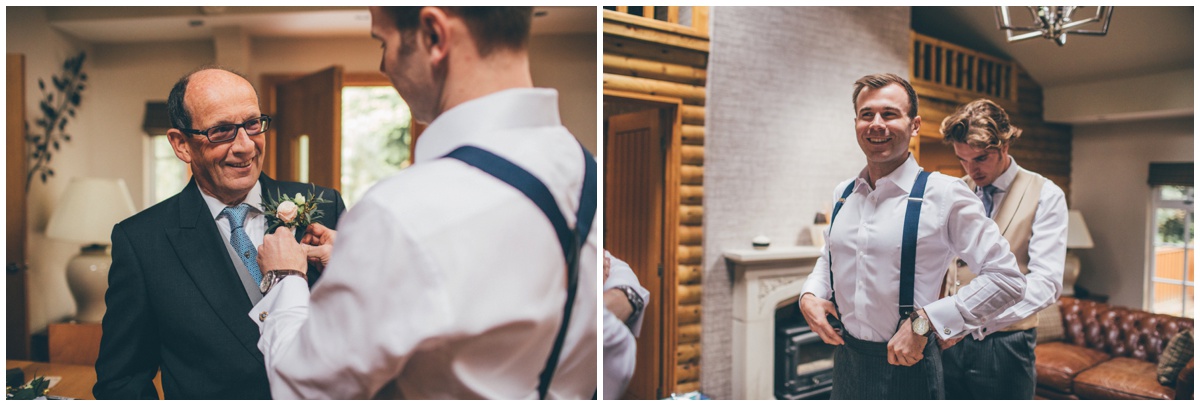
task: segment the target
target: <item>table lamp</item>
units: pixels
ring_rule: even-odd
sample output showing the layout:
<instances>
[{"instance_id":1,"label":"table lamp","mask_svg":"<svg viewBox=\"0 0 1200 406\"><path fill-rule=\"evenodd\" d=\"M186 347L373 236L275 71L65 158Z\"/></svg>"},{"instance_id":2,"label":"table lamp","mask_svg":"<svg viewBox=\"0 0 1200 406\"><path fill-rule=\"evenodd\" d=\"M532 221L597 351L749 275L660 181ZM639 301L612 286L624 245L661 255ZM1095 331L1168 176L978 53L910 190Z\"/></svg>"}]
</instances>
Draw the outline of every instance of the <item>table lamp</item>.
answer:
<instances>
[{"instance_id":1,"label":"table lamp","mask_svg":"<svg viewBox=\"0 0 1200 406\"><path fill-rule=\"evenodd\" d=\"M1080 249L1088 249L1093 248L1094 244L1080 210L1070 210L1068 222L1068 237L1063 280L1063 287L1062 296L1074 296L1074 286L1080 272L1080 258L1071 250Z\"/></svg>"},{"instance_id":2,"label":"table lamp","mask_svg":"<svg viewBox=\"0 0 1200 406\"><path fill-rule=\"evenodd\" d=\"M103 178L77 178L71 179L47 226L47 237L84 244L80 253L69 261L66 272L67 281L77 306L76 320L82 322L101 322L106 308L104 297L107 287L108 272L112 261L107 249L111 243L110 236L114 225L136 212L125 182L121 179Z\"/></svg>"}]
</instances>

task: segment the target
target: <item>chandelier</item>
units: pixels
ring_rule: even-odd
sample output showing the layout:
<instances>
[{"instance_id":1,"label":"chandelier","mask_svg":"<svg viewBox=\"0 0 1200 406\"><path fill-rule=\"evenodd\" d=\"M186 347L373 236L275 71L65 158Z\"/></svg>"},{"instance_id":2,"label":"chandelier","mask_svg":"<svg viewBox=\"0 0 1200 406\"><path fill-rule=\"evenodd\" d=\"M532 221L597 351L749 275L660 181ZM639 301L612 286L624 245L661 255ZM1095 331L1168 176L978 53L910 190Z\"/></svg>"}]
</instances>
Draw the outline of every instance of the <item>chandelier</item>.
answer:
<instances>
[{"instance_id":1,"label":"chandelier","mask_svg":"<svg viewBox=\"0 0 1200 406\"><path fill-rule=\"evenodd\" d=\"M1102 36L1107 34L1112 15L1113 6L1090 6L1095 8L1095 15L1089 18L1076 20L1074 16L1079 9L1090 7L1074 6L1025 6L1032 18L1030 25L1020 26L1015 26L1011 20L1008 6L996 6L995 11L998 29L1006 31L1008 42L1015 42L1032 38L1040 37L1052 40L1060 46L1066 45L1067 34L1076 34ZM1102 27L1098 30L1089 30L1079 28L1084 25L1102 22ZM1014 31L1020 33L1014 36Z\"/></svg>"}]
</instances>

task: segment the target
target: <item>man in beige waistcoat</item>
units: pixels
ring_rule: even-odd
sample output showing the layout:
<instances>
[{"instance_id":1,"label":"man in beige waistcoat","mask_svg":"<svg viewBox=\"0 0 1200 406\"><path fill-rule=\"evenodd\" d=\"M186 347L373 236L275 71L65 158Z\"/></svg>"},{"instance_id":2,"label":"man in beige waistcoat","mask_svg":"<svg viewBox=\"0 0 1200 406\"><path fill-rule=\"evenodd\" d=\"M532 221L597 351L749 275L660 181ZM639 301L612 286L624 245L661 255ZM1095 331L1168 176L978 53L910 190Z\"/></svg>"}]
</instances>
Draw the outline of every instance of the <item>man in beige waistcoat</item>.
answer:
<instances>
[{"instance_id":1,"label":"man in beige waistcoat","mask_svg":"<svg viewBox=\"0 0 1200 406\"><path fill-rule=\"evenodd\" d=\"M953 145L955 153L967 174L964 180L983 202L988 216L994 220L1010 247L1027 282L1027 288L1021 301L966 335L941 342L947 399L1033 399L1036 384L1035 356L1037 312L1055 302L1061 294L1066 247L1068 214L1063 191L1049 179L1020 167L1008 153L1009 147L1021 135L1021 130L1011 125L1003 108L988 100L980 99L964 105L942 122L941 131L945 142ZM962 261L956 261L950 268L946 280L945 293L952 296L974 276Z\"/></svg>"}]
</instances>

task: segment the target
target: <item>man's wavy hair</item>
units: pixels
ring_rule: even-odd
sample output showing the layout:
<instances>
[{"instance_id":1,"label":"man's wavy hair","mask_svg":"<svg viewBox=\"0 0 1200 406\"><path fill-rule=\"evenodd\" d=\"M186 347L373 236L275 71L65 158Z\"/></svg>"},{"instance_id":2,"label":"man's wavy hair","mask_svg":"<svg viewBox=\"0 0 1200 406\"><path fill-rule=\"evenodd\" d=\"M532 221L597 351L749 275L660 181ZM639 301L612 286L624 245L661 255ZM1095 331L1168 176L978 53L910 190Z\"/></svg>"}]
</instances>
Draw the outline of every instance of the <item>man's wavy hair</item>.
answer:
<instances>
[{"instance_id":1,"label":"man's wavy hair","mask_svg":"<svg viewBox=\"0 0 1200 406\"><path fill-rule=\"evenodd\" d=\"M496 50L522 50L526 48L529 40L532 21L533 7L478 7L456 6L436 6L448 14L461 17L465 21L481 57L486 57ZM425 7L382 7L386 15L390 16L396 28L402 32L410 32L418 27L420 10ZM411 36L405 35L402 40L405 48L409 48Z\"/></svg>"},{"instance_id":2,"label":"man's wavy hair","mask_svg":"<svg viewBox=\"0 0 1200 406\"><path fill-rule=\"evenodd\" d=\"M998 104L986 99L978 99L958 108L956 112L944 119L940 128L944 143L964 143L973 147L983 149L997 149L1011 144L1021 136L1022 130L1011 125L1008 114Z\"/></svg>"}]
</instances>

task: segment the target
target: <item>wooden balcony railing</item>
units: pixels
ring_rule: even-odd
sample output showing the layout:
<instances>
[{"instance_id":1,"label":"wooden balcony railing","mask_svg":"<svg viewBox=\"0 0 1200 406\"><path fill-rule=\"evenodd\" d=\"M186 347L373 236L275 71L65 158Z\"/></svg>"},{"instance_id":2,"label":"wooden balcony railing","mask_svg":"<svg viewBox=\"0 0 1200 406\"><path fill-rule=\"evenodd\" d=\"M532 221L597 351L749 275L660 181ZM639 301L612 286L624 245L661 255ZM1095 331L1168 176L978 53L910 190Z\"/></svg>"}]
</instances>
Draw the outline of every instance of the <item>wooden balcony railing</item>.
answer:
<instances>
[{"instance_id":1,"label":"wooden balcony railing","mask_svg":"<svg viewBox=\"0 0 1200 406\"><path fill-rule=\"evenodd\" d=\"M1002 105L1010 104L1015 105L1017 98L1017 65L1013 62L913 32L912 34L911 77L913 86L922 88L918 92L943 99L964 102L979 98L993 99Z\"/></svg>"},{"instance_id":2,"label":"wooden balcony railing","mask_svg":"<svg viewBox=\"0 0 1200 406\"><path fill-rule=\"evenodd\" d=\"M640 17L638 23L658 29L679 34L685 34L704 38L708 38L708 7L694 6L604 6L603 9L626 15Z\"/></svg>"}]
</instances>

